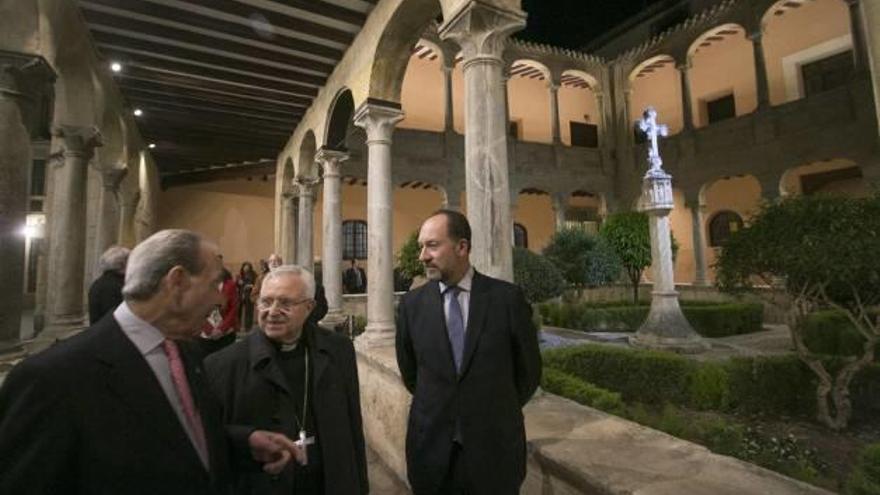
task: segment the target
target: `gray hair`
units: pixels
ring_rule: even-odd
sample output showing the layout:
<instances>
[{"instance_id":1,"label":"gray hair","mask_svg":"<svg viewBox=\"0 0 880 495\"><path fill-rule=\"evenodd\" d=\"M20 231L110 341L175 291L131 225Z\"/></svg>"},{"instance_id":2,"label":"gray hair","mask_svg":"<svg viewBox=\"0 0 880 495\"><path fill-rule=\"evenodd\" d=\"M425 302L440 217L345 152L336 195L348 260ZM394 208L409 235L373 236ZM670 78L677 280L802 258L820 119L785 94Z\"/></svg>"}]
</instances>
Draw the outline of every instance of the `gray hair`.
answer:
<instances>
[{"instance_id":1,"label":"gray hair","mask_svg":"<svg viewBox=\"0 0 880 495\"><path fill-rule=\"evenodd\" d=\"M315 296L316 285L314 275L309 270L298 265L282 265L270 271L265 277L263 281L263 286L270 280L284 276L297 276L302 280L305 285L305 294L309 299L313 299Z\"/></svg>"},{"instance_id":2,"label":"gray hair","mask_svg":"<svg viewBox=\"0 0 880 495\"><path fill-rule=\"evenodd\" d=\"M102 274L108 271L114 271L124 275L128 258L131 251L130 249L120 246L110 246L101 256L98 263L98 272Z\"/></svg>"},{"instance_id":3,"label":"gray hair","mask_svg":"<svg viewBox=\"0 0 880 495\"><path fill-rule=\"evenodd\" d=\"M205 267L201 257L201 246L204 239L198 234L191 231L179 229L170 229L157 232L136 246L130 254L126 272L124 288L122 292L125 300L143 300L149 298L157 293L162 280L172 268L179 265L192 274L199 274Z\"/></svg>"}]
</instances>

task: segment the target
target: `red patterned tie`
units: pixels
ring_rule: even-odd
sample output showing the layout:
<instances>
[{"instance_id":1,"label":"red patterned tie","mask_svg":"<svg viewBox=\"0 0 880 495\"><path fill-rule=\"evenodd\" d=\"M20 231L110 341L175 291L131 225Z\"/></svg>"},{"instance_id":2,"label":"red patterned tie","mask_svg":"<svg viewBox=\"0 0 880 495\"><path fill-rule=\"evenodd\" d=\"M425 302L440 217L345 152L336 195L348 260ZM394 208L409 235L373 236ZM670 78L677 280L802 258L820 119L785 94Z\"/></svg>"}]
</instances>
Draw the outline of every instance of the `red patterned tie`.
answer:
<instances>
[{"instance_id":1,"label":"red patterned tie","mask_svg":"<svg viewBox=\"0 0 880 495\"><path fill-rule=\"evenodd\" d=\"M178 396L189 426L195 439L196 446L206 463L208 458L205 436L202 423L198 412L195 407L184 367L177 344L174 341L166 339L163 343L163 348L168 358L171 376Z\"/></svg>"}]
</instances>

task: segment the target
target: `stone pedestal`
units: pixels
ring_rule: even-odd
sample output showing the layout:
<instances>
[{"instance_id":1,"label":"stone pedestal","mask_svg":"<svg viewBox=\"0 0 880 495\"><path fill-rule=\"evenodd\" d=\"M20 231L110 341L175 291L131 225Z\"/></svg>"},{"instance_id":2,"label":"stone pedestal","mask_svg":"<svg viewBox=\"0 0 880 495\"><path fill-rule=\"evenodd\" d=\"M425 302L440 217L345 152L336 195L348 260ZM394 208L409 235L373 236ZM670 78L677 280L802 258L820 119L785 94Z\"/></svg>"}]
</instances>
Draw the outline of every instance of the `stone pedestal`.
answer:
<instances>
[{"instance_id":1,"label":"stone pedestal","mask_svg":"<svg viewBox=\"0 0 880 495\"><path fill-rule=\"evenodd\" d=\"M22 304L24 289L25 249L26 238L24 232L28 208L28 186L32 159L30 138L34 128L34 106L55 76L45 62L40 58L0 53L0 260L0 277L4 285L3 296L0 300L0 349L17 344L20 334Z\"/></svg>"},{"instance_id":2,"label":"stone pedestal","mask_svg":"<svg viewBox=\"0 0 880 495\"><path fill-rule=\"evenodd\" d=\"M86 192L87 167L96 147L101 145L101 136L96 128L64 125L53 128L53 135L61 146L50 167L54 177L54 191L49 213L52 217L50 236L48 286L49 296L48 326L42 337L50 339L84 326L83 288L85 254Z\"/></svg>"},{"instance_id":3,"label":"stone pedestal","mask_svg":"<svg viewBox=\"0 0 880 495\"><path fill-rule=\"evenodd\" d=\"M99 214L94 251L93 276L97 277L101 275L98 271L100 257L110 247L119 242L119 229L121 220L118 196L119 187L127 172L125 167L113 167L101 171L102 188L99 198Z\"/></svg>"},{"instance_id":4,"label":"stone pedestal","mask_svg":"<svg viewBox=\"0 0 880 495\"><path fill-rule=\"evenodd\" d=\"M368 100L357 109L353 118L355 125L365 129L367 136L368 157L367 200L368 246L367 278L368 282L367 297L367 324L364 334L358 339L363 341L361 345L381 345L393 343L395 329L393 295L392 195L391 154L391 138L396 124L404 117L399 105L391 102Z\"/></svg>"},{"instance_id":5,"label":"stone pedestal","mask_svg":"<svg viewBox=\"0 0 880 495\"><path fill-rule=\"evenodd\" d=\"M509 35L525 26L525 14L520 11L503 10L491 5L472 1L463 7L440 28L441 38L454 40L462 48L465 85L465 153L467 214L472 230L471 262L481 273L509 281L513 280L512 247L512 218L510 213L509 192L506 104L502 73L504 65L501 55Z\"/></svg>"},{"instance_id":6,"label":"stone pedestal","mask_svg":"<svg viewBox=\"0 0 880 495\"><path fill-rule=\"evenodd\" d=\"M323 187L322 276L328 307L327 315L321 320L322 325L332 328L344 321L345 317L342 310L342 284L341 280L342 266L342 229L341 184L340 168L342 162L348 159L349 155L345 152L322 148L317 153L315 158L323 170Z\"/></svg>"},{"instance_id":7,"label":"stone pedestal","mask_svg":"<svg viewBox=\"0 0 880 495\"><path fill-rule=\"evenodd\" d=\"M678 300L678 293L675 289L669 219L669 214L673 206L673 196L670 176L662 171L650 172L643 180L643 191L640 209L649 215L654 281L651 306L648 317L629 342L634 346L688 353L695 353L707 350L710 346L693 329L682 313Z\"/></svg>"},{"instance_id":8,"label":"stone pedestal","mask_svg":"<svg viewBox=\"0 0 880 495\"><path fill-rule=\"evenodd\" d=\"M314 256L313 251L314 239L314 212L315 190L318 180L313 178L298 178L294 181L299 198L299 205L297 226L296 259L296 263L310 271L314 271Z\"/></svg>"}]
</instances>

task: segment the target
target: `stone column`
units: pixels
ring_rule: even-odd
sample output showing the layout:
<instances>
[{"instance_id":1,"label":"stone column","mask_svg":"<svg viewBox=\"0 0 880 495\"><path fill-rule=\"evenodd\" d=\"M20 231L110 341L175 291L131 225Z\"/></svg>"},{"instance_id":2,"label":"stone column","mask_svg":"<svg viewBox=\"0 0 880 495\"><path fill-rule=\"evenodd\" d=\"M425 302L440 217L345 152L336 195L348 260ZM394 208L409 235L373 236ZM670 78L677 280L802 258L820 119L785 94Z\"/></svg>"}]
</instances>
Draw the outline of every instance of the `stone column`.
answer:
<instances>
[{"instance_id":1,"label":"stone column","mask_svg":"<svg viewBox=\"0 0 880 495\"><path fill-rule=\"evenodd\" d=\"M869 64L869 71L872 83L874 99L875 102L880 101L880 0L864 0L860 2L861 13L863 21L866 46L866 58ZM880 105L875 104L875 115L880 122Z\"/></svg>"},{"instance_id":2,"label":"stone column","mask_svg":"<svg viewBox=\"0 0 880 495\"><path fill-rule=\"evenodd\" d=\"M864 22L860 6L861 0L845 0L849 8L852 41L854 60L854 65L857 72L867 71L869 67L868 58L866 52L866 48Z\"/></svg>"},{"instance_id":3,"label":"stone column","mask_svg":"<svg viewBox=\"0 0 880 495\"><path fill-rule=\"evenodd\" d=\"M676 67L680 73L683 112L684 130L689 131L694 129L692 106L691 87L688 74L690 66L690 59L686 62L677 64Z\"/></svg>"},{"instance_id":4,"label":"stone column","mask_svg":"<svg viewBox=\"0 0 880 495\"><path fill-rule=\"evenodd\" d=\"M557 232L563 229L565 225L566 212L569 194L567 193L554 193L552 196L552 206L555 218L555 227Z\"/></svg>"},{"instance_id":5,"label":"stone column","mask_svg":"<svg viewBox=\"0 0 880 495\"><path fill-rule=\"evenodd\" d=\"M99 276L98 269L100 257L111 246L118 243L121 218L120 213L118 195L119 187L129 169L122 167L115 167L101 170L102 189L99 198L99 215L96 235L94 257L94 276Z\"/></svg>"},{"instance_id":6,"label":"stone column","mask_svg":"<svg viewBox=\"0 0 880 495\"><path fill-rule=\"evenodd\" d=\"M758 111L770 107L768 79L762 40L763 31L760 28L749 33L749 37L752 42L755 67L756 91L758 106Z\"/></svg>"},{"instance_id":7,"label":"stone column","mask_svg":"<svg viewBox=\"0 0 880 495\"><path fill-rule=\"evenodd\" d=\"M140 193L136 192L130 196L120 195L120 218L118 244L130 247L135 246L134 229L134 225L137 208L140 198Z\"/></svg>"},{"instance_id":8,"label":"stone column","mask_svg":"<svg viewBox=\"0 0 880 495\"><path fill-rule=\"evenodd\" d=\"M282 191L281 232L282 237L279 256L280 255L285 263L292 263L297 262L296 254L297 232L296 227L298 222L299 198L293 190L293 186L287 185L288 190Z\"/></svg>"},{"instance_id":9,"label":"stone column","mask_svg":"<svg viewBox=\"0 0 880 495\"><path fill-rule=\"evenodd\" d=\"M560 125L559 118L559 105L558 92L560 85L554 81L550 81L548 85L550 93L550 108L551 130L552 139L554 144L561 143Z\"/></svg>"},{"instance_id":10,"label":"stone column","mask_svg":"<svg viewBox=\"0 0 880 495\"><path fill-rule=\"evenodd\" d=\"M501 82L503 94L503 102L505 126L504 128L506 137L508 135L511 118L509 103L508 85L510 77L510 70L508 66L505 66L502 71L502 78Z\"/></svg>"},{"instance_id":11,"label":"stone column","mask_svg":"<svg viewBox=\"0 0 880 495\"><path fill-rule=\"evenodd\" d=\"M462 49L464 56L463 68L465 81L466 115L465 135L467 212L473 233L471 259L476 269L487 275L509 281L513 281L512 250L512 221L508 180L507 122L505 118L505 102L502 80L503 65L502 52L509 35L525 26L525 14L520 11L507 11L472 0L458 11L440 30L441 37L454 39Z\"/></svg>"},{"instance_id":12,"label":"stone column","mask_svg":"<svg viewBox=\"0 0 880 495\"><path fill-rule=\"evenodd\" d=\"M368 153L367 164L368 168L367 215L368 226L367 301L367 325L363 339L369 346L393 343L395 327L394 318L393 280L392 213L391 141L395 125L404 118L399 104L377 100L368 100L356 110L353 118L354 124L366 130Z\"/></svg>"},{"instance_id":13,"label":"stone column","mask_svg":"<svg viewBox=\"0 0 880 495\"><path fill-rule=\"evenodd\" d=\"M314 212L315 192L318 179L313 178L297 177L294 182L298 192L299 198L299 206L297 227L296 258L298 264L312 271L314 270L314 257L313 252L314 238Z\"/></svg>"},{"instance_id":14,"label":"stone column","mask_svg":"<svg viewBox=\"0 0 880 495\"><path fill-rule=\"evenodd\" d=\"M95 127L61 125L53 128L53 135L62 147L52 166L54 175L54 193L49 212L52 217L50 237L48 288L50 292L48 296L49 304L47 338L62 336L66 333L84 326L83 290L84 282L87 168L96 147L101 145L101 135Z\"/></svg>"},{"instance_id":15,"label":"stone column","mask_svg":"<svg viewBox=\"0 0 880 495\"><path fill-rule=\"evenodd\" d=\"M606 145L607 121L604 93L601 91L595 91L594 94L596 98L599 117L597 124L598 128L598 143L599 149L603 150L607 149Z\"/></svg>"},{"instance_id":16,"label":"stone column","mask_svg":"<svg viewBox=\"0 0 880 495\"><path fill-rule=\"evenodd\" d=\"M37 118L35 104L44 92L50 90L54 75L44 59L14 54L0 54L0 260L0 277L4 285L3 295L0 299L0 349L18 344L20 334L25 266L25 236L23 230L26 224L29 195L29 177L32 166L31 135L36 129Z\"/></svg>"},{"instance_id":17,"label":"stone column","mask_svg":"<svg viewBox=\"0 0 880 495\"><path fill-rule=\"evenodd\" d=\"M349 159L349 154L345 152L322 148L317 153L315 159L320 165L323 170L323 195L322 274L323 284L328 305L328 311L321 323L328 327L333 328L345 320L342 310L342 284L341 280L342 266L342 235L341 178L340 171L341 163Z\"/></svg>"},{"instance_id":18,"label":"stone column","mask_svg":"<svg viewBox=\"0 0 880 495\"><path fill-rule=\"evenodd\" d=\"M445 58L441 68L443 72L444 78L444 130L447 132L451 132L454 128L454 116L453 93L453 82L452 80L453 68L452 64L454 60L447 60Z\"/></svg>"},{"instance_id":19,"label":"stone column","mask_svg":"<svg viewBox=\"0 0 880 495\"><path fill-rule=\"evenodd\" d=\"M442 208L447 209L458 211L461 211L461 192L460 188L447 186L444 190L444 198Z\"/></svg>"},{"instance_id":20,"label":"stone column","mask_svg":"<svg viewBox=\"0 0 880 495\"><path fill-rule=\"evenodd\" d=\"M701 204L697 196L686 198L686 207L691 210L692 226L692 236L694 251L695 275L693 285L700 286L705 286L709 285L707 275L708 270L705 253L705 238L704 219L705 205Z\"/></svg>"},{"instance_id":21,"label":"stone column","mask_svg":"<svg viewBox=\"0 0 880 495\"><path fill-rule=\"evenodd\" d=\"M704 352L709 346L693 329L681 311L675 286L671 243L669 214L673 206L671 176L661 171L644 176L641 209L649 215L653 272L652 275L653 285L651 306L648 317L630 341L634 346L690 353Z\"/></svg>"}]
</instances>

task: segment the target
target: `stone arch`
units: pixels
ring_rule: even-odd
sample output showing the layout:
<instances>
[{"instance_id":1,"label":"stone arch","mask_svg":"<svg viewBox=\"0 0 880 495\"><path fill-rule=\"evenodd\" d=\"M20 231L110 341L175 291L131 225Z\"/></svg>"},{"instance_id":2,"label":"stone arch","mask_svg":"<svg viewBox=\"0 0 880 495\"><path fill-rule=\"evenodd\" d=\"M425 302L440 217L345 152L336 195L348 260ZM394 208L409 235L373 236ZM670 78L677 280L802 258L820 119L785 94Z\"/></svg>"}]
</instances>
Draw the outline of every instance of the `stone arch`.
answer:
<instances>
[{"instance_id":1,"label":"stone arch","mask_svg":"<svg viewBox=\"0 0 880 495\"><path fill-rule=\"evenodd\" d=\"M347 150L346 141L354 110L354 102L351 91L346 86L339 90L330 107L325 128L324 146L330 149L345 151Z\"/></svg>"},{"instance_id":2,"label":"stone arch","mask_svg":"<svg viewBox=\"0 0 880 495\"><path fill-rule=\"evenodd\" d=\"M552 133L550 89L550 84L558 84L558 78L554 78L547 66L533 59L521 59L512 60L508 67L509 71L509 77L507 83L507 103L511 125L515 127L516 137L524 141L552 143Z\"/></svg>"},{"instance_id":3,"label":"stone arch","mask_svg":"<svg viewBox=\"0 0 880 495\"><path fill-rule=\"evenodd\" d=\"M512 220L511 232L515 233L514 226L518 224L525 229L527 236L527 248L537 252L547 245L555 231L555 211L553 207L553 198L549 189L534 185L519 188L515 201L516 206Z\"/></svg>"},{"instance_id":4,"label":"stone arch","mask_svg":"<svg viewBox=\"0 0 880 495\"><path fill-rule=\"evenodd\" d=\"M680 73L676 67L675 59L670 54L661 54L649 58L636 65L628 75L629 84L631 91L629 95L629 111L628 120L633 124L639 120L647 106L653 106L657 111L661 121L667 124L672 135L684 128Z\"/></svg>"},{"instance_id":5,"label":"stone arch","mask_svg":"<svg viewBox=\"0 0 880 495\"><path fill-rule=\"evenodd\" d=\"M559 102L560 133L562 142L569 145L578 144L597 148L600 144L600 136L605 130L605 124L603 112L597 97L597 92L602 90L599 82L591 75L581 70L573 69L567 69L562 72L560 78L560 86L558 94ZM579 128L576 124L583 124L588 127ZM578 136L573 136L573 132L583 134Z\"/></svg>"},{"instance_id":6,"label":"stone arch","mask_svg":"<svg viewBox=\"0 0 880 495\"><path fill-rule=\"evenodd\" d=\"M401 89L401 108L404 113L404 119L398 124L398 128L405 128L425 130L438 132L444 130L446 119L446 105L444 61L445 56L454 57L448 49L445 53L440 46L431 41L421 38L414 47L409 57Z\"/></svg>"},{"instance_id":7,"label":"stone arch","mask_svg":"<svg viewBox=\"0 0 880 495\"><path fill-rule=\"evenodd\" d=\"M412 48L421 37L428 25L440 14L441 4L436 0L399 0L383 29L372 57L373 62L370 70L367 97L388 101L399 102L404 76Z\"/></svg>"},{"instance_id":8,"label":"stone arch","mask_svg":"<svg viewBox=\"0 0 880 495\"><path fill-rule=\"evenodd\" d=\"M780 182L780 189L784 195L839 194L854 197L864 197L872 194L872 189L869 183L865 180L863 170L856 161L842 157L816 161L787 169L782 175Z\"/></svg>"},{"instance_id":9,"label":"stone arch","mask_svg":"<svg viewBox=\"0 0 880 495\"><path fill-rule=\"evenodd\" d=\"M849 11L845 1L838 0L779 0L771 5L762 15L763 34L762 38L767 68L770 103L776 105L800 99L806 95L802 73L804 65L852 50L853 46Z\"/></svg>"},{"instance_id":10,"label":"stone arch","mask_svg":"<svg viewBox=\"0 0 880 495\"><path fill-rule=\"evenodd\" d=\"M701 34L688 48L688 67L687 74L689 82L694 127L701 127L725 118L730 118L752 112L757 108L758 104L754 48L752 42L746 35L746 28L736 23L726 23L714 27ZM723 66L724 70L719 70L719 65Z\"/></svg>"},{"instance_id":11,"label":"stone arch","mask_svg":"<svg viewBox=\"0 0 880 495\"><path fill-rule=\"evenodd\" d=\"M295 173L295 177L313 177L317 176L317 172L315 164L315 155L317 150L317 146L314 132L309 128L300 144L296 162Z\"/></svg>"}]
</instances>

